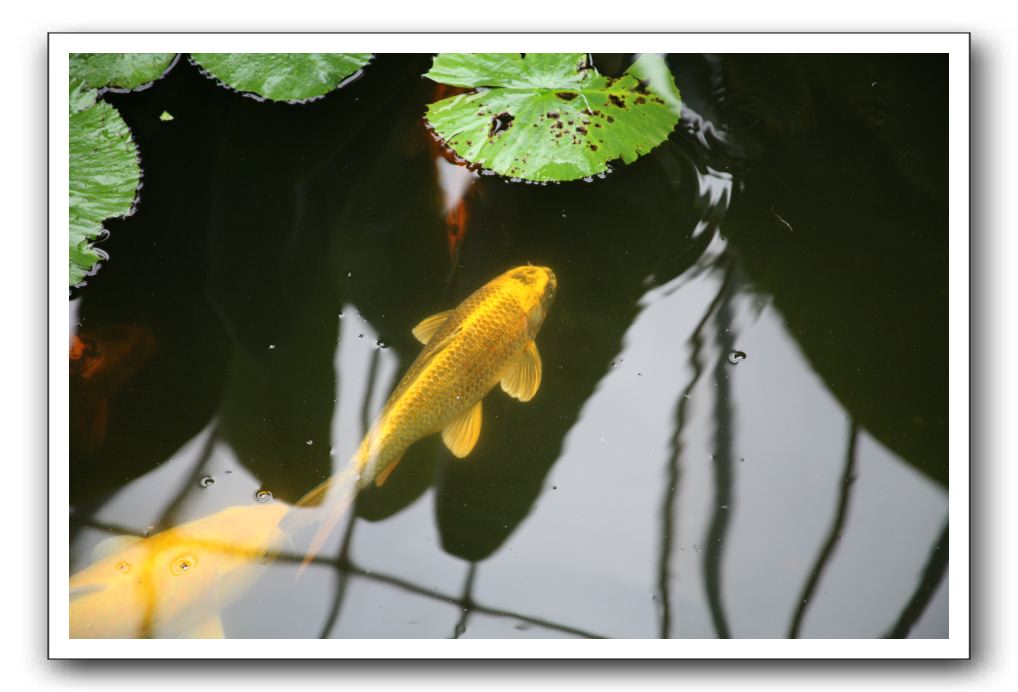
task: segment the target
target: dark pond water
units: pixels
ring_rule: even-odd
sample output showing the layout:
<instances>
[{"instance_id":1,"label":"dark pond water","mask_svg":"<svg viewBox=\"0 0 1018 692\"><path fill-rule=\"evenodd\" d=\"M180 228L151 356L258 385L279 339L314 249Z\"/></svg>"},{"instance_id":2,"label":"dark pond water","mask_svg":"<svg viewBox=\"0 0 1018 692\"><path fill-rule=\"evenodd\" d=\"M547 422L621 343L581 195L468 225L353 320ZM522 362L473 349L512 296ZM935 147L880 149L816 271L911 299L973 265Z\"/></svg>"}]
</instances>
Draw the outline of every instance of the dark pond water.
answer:
<instances>
[{"instance_id":1,"label":"dark pond water","mask_svg":"<svg viewBox=\"0 0 1018 692\"><path fill-rule=\"evenodd\" d=\"M104 353L102 377L71 378L71 571L86 568L97 543L115 533L148 534L271 494L273 503L291 503L348 460L390 390L421 349L409 330L507 269L528 262L550 266L558 276L558 297L537 340L545 368L540 392L526 405L495 390L485 400L483 435L468 460L455 460L436 435L414 445L386 485L365 492L317 561L295 582L300 552L286 548L253 585L222 596L222 627L230 637L947 637L947 56L669 56L687 110L667 144L601 180L545 186L508 183L496 176L467 176L441 158L420 120L436 86L424 78L430 56L385 55L345 88L306 106L262 103L222 89L183 60L162 81L140 93L107 95L132 128L143 158L144 186L136 215L109 225L108 261L70 301L71 334ZM630 56L594 55L602 72L621 73ZM174 635L155 627L136 634Z\"/></svg>"}]
</instances>

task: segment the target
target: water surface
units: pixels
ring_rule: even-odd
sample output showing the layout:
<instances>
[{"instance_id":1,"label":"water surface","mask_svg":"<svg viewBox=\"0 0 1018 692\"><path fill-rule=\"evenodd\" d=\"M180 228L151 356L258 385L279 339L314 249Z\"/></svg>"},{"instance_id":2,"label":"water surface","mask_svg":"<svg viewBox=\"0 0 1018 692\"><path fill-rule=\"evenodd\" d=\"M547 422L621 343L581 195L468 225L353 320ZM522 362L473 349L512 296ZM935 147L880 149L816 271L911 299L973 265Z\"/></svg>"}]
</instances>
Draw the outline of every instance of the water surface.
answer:
<instances>
[{"instance_id":1,"label":"water surface","mask_svg":"<svg viewBox=\"0 0 1018 692\"><path fill-rule=\"evenodd\" d=\"M509 183L496 176L463 177L457 190L420 118L435 86L423 78L430 56L380 55L359 79L319 101L299 106L259 102L225 91L183 60L160 82L140 93L107 95L131 126L142 155L145 181L137 214L109 224L108 261L70 301L71 334L98 339L139 329L155 345L98 396L72 387L71 570L88 565L92 548L112 531L145 534L253 500L260 488L290 504L347 460L389 392L420 350L409 330L511 266L531 262L555 269L559 295L537 341L545 365L541 390L525 405L496 390L485 399L483 435L468 460L456 460L435 436L414 445L385 487L369 490L296 587L299 554L285 554L223 615L227 637L947 637L947 56L668 56L686 105L681 123L664 146L601 180L542 186ZM464 190L466 219L458 248L450 240L446 201ZM631 56L594 55L599 69L621 72Z\"/></svg>"}]
</instances>

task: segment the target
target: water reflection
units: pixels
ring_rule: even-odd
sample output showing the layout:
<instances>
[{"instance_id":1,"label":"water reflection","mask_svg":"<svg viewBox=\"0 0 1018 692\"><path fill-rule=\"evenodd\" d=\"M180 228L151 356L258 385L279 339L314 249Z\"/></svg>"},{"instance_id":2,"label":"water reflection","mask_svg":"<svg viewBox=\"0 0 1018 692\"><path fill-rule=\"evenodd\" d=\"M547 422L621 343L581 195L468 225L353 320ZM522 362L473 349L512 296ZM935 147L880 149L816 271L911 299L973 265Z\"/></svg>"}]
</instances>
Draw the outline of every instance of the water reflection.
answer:
<instances>
[{"instance_id":1,"label":"water reflection","mask_svg":"<svg viewBox=\"0 0 1018 692\"><path fill-rule=\"evenodd\" d=\"M911 73L938 74L936 60L828 59L669 56L687 103L682 130L657 152L590 185L521 186L482 176L469 183L469 215L452 231L420 113L430 89L419 77L427 57L381 56L367 76L333 97L297 110L235 99L182 64L157 85L118 103L132 127L168 108L181 128L135 129L147 166L145 205L107 241L112 258L72 305L84 330L128 323L151 331L159 349L110 399L109 424L101 445L72 449L72 571L85 569L91 548L115 526L140 534L206 518L267 488L280 504L293 502L347 459L419 348L409 329L438 306L450 306L507 266L528 262L553 266L561 284L554 317L541 333L545 372L541 395L525 406L493 396L473 461L453 461L435 437L417 444L385 487L365 491L348 521L294 587L300 552L284 549L247 593L221 612L226 636L500 636L747 637L942 636L946 635L946 250L936 123L907 136L915 158L885 164L899 154L901 122L914 114L906 99L881 91L887 106L829 76L883 70L881 84ZM938 93L918 87L917 102L936 111ZM751 356L734 366L727 358L737 348ZM390 132L383 142L357 133ZM918 158L935 171L915 171Z\"/></svg>"}]
</instances>

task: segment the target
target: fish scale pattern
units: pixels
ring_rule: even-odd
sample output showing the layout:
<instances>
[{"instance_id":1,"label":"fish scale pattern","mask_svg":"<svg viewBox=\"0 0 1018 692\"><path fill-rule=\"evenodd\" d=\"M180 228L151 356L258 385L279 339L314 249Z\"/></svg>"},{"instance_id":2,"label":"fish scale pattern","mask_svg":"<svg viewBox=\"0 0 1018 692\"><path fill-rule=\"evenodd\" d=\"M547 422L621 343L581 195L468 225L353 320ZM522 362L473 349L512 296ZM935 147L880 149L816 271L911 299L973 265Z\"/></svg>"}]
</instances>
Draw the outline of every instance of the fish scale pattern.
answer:
<instances>
[{"instance_id":1,"label":"fish scale pattern","mask_svg":"<svg viewBox=\"0 0 1018 692\"><path fill-rule=\"evenodd\" d=\"M541 301L545 284L555 281L550 270L538 267L525 267L508 271L477 290L458 306L436 332L401 380L358 450L354 462L361 474L362 485L366 485L376 474L401 457L410 445L428 435L438 432L476 405L501 379L514 364L530 341L530 312L543 309Z\"/></svg>"}]
</instances>

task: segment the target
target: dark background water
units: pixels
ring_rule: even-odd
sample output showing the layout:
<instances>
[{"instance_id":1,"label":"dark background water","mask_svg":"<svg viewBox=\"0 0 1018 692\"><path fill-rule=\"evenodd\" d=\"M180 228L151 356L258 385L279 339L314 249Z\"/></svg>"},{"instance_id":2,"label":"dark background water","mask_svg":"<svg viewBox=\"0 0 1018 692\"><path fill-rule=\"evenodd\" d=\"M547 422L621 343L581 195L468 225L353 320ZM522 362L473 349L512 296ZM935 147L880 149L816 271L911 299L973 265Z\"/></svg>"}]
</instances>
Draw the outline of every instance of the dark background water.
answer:
<instances>
[{"instance_id":1,"label":"dark background water","mask_svg":"<svg viewBox=\"0 0 1018 692\"><path fill-rule=\"evenodd\" d=\"M485 401L484 433L468 461L454 460L435 436L416 444L385 486L367 492L325 551L335 564L316 564L295 590L292 564L281 561L224 615L228 636L465 637L784 637L947 636L947 57L938 55L669 55L686 110L676 132L654 152L595 181L537 187L478 175L465 198L470 219L458 253L450 257L436 152L420 118L436 87L424 78L430 56L382 55L351 85L304 106L261 102L224 90L183 60L149 90L104 96L125 116L141 151L145 182L135 216L107 223L109 261L71 298L71 333L111 336L113 327L142 329L155 346L106 392L82 394L72 378L72 429L103 427L102 439L71 443L72 571L87 565L92 547L114 527L140 533L248 502L259 487L290 503L348 459L389 390L420 350L409 329L511 266L528 262L552 267L560 280L557 300L537 341L546 372L537 398L525 405L494 391ZM632 56L594 55L599 70L620 73ZM95 422L99 398L108 401L105 422Z\"/></svg>"}]
</instances>

